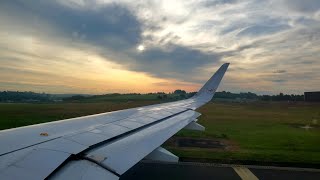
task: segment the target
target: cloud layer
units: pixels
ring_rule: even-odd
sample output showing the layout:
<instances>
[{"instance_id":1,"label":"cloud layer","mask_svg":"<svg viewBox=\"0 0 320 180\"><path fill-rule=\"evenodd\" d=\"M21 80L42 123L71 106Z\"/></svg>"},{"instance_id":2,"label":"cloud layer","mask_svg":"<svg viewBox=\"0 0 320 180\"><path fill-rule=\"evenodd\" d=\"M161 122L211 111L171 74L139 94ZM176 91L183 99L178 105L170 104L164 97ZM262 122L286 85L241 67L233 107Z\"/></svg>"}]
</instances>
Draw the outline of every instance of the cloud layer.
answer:
<instances>
[{"instance_id":1,"label":"cloud layer","mask_svg":"<svg viewBox=\"0 0 320 180\"><path fill-rule=\"evenodd\" d=\"M298 93L320 89L320 60L320 3L316 0L297 1L281 0L260 1L256 0L245 0L159 1L132 1L76 0L34 1L13 0L0 2L0 79L1 90L29 90L61 93L70 92L92 93L125 92L171 91L180 86L190 91L197 90L223 62L232 62L221 89L235 92L250 91L261 93ZM136 50L138 46L145 46L143 51Z\"/></svg>"}]
</instances>

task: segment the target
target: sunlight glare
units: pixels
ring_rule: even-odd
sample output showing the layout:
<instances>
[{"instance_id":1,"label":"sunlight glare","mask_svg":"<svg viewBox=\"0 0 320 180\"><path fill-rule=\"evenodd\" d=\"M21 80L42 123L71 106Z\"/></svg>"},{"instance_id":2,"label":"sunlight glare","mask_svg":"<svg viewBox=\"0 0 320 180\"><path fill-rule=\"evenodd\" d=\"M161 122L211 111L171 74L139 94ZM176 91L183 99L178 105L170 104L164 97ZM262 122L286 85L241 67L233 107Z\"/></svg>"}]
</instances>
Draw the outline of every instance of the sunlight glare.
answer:
<instances>
[{"instance_id":1,"label":"sunlight glare","mask_svg":"<svg viewBox=\"0 0 320 180\"><path fill-rule=\"evenodd\" d=\"M137 48L138 51L144 51L145 49L145 47L143 45L139 45Z\"/></svg>"}]
</instances>

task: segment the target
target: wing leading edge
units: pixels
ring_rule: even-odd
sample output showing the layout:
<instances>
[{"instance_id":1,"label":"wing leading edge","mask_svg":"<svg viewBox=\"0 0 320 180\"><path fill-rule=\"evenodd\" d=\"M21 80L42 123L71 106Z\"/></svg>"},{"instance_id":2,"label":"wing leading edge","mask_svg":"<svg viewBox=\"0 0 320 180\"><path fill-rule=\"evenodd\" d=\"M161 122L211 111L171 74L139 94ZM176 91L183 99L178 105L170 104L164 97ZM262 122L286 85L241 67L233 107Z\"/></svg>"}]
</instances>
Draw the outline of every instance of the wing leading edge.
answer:
<instances>
[{"instance_id":1,"label":"wing leading edge","mask_svg":"<svg viewBox=\"0 0 320 180\"><path fill-rule=\"evenodd\" d=\"M196 123L197 119L201 114L194 110L205 104L211 100L219 85L229 65L230 64L226 63L220 67L216 73L210 78L194 97L184 100L107 113L88 116L41 124L0 131L0 175L1 179L104 179L117 179L125 172L143 158L154 160L173 161L177 161L179 158L159 146L181 129L185 128L197 130L204 130L204 127ZM41 136L44 132L49 136Z\"/></svg>"}]
</instances>

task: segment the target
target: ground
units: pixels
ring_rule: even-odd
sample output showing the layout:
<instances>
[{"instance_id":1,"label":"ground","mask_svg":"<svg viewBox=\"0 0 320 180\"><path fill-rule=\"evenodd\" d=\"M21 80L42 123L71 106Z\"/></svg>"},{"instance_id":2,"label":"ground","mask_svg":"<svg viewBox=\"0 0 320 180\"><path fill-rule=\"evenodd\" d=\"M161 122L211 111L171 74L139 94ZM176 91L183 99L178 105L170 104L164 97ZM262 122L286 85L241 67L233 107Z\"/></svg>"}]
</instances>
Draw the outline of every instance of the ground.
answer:
<instances>
[{"instance_id":1,"label":"ground","mask_svg":"<svg viewBox=\"0 0 320 180\"><path fill-rule=\"evenodd\" d=\"M320 163L320 104L313 104L301 102L297 103L279 102L256 102L244 103L219 102L215 103L210 103L197 110L202 114L198 122L206 127L206 131L202 132L187 131L185 130L181 131L166 143L165 147L179 156L183 160L192 160L210 162L239 163L244 162L252 164L277 164L319 167ZM153 100L143 101L125 101L113 102L109 101L96 103L91 102L73 103L27 104L6 103L0 104L0 129L4 129L44 122L110 111L158 103L158 100Z\"/></svg>"},{"instance_id":2,"label":"ground","mask_svg":"<svg viewBox=\"0 0 320 180\"><path fill-rule=\"evenodd\" d=\"M155 162L141 161L130 169L124 174L121 176L120 180L130 180L132 179L147 180L151 179L156 180L178 180L176 179L191 180L197 179L206 180L219 179L228 180L259 180L282 180L286 179L295 180L316 180L320 179L320 170L318 169L283 167L261 166L249 166L229 164L202 163L196 162L183 162L175 163Z\"/></svg>"},{"instance_id":3,"label":"ground","mask_svg":"<svg viewBox=\"0 0 320 180\"><path fill-rule=\"evenodd\" d=\"M238 161L238 162L245 161L252 163L268 164L269 163L282 164L291 163L304 166L304 163L320 164L320 129L318 123L320 120L320 105L301 102L297 103L279 102L253 102L249 103L210 103L197 110L203 114L199 119L199 123L206 127L206 132L181 131L175 137L191 137L213 139L213 140L220 139L228 142L232 144L234 148L227 149L222 151L202 148L181 148L173 147L169 145L168 148L179 156L185 159L195 158L210 161L214 160L217 161L229 162ZM308 124L313 128L301 128Z\"/></svg>"}]
</instances>

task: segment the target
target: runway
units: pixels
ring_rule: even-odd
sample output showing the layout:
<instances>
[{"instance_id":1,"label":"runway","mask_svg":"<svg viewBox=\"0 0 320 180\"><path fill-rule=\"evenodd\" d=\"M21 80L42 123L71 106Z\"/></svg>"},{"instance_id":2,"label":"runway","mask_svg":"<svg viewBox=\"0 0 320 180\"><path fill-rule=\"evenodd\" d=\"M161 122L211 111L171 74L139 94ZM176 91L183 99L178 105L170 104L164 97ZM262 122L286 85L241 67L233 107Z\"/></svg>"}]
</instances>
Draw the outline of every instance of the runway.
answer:
<instances>
[{"instance_id":1,"label":"runway","mask_svg":"<svg viewBox=\"0 0 320 180\"><path fill-rule=\"evenodd\" d=\"M187 162L171 163L156 162L142 161L136 165L124 174L120 179L121 180L137 179L141 180L158 179L170 179L174 180L178 179L191 180L210 180L214 179L223 180L258 180L281 180L286 179L295 180L315 180L320 179L320 169L302 168L281 167L267 166L234 165L224 164L202 163Z\"/></svg>"}]
</instances>

